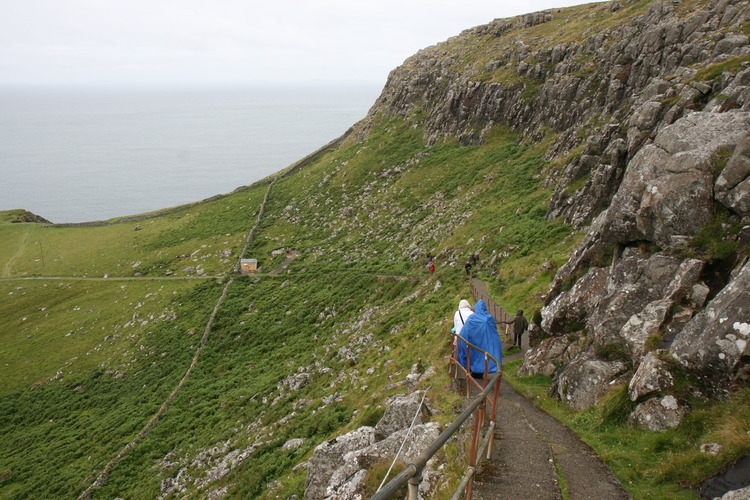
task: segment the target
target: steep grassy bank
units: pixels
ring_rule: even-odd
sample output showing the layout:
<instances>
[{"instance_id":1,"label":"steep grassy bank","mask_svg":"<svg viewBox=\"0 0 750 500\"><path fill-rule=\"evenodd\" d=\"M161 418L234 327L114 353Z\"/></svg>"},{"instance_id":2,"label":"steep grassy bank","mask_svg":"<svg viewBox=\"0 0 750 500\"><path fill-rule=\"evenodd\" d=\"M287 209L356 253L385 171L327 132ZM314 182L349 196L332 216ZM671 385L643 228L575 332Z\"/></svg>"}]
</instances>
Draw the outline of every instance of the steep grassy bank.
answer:
<instances>
[{"instance_id":1,"label":"steep grassy bank","mask_svg":"<svg viewBox=\"0 0 750 500\"><path fill-rule=\"evenodd\" d=\"M567 251L569 229L557 222L545 222L541 207L546 196L535 178L543 165L538 151L518 145L512 135L499 128L485 146L464 147L450 142L427 148L419 131L401 122L383 122L366 142L347 142L298 172L277 182L248 257L258 258L264 270L275 269L285 257L278 249L293 249L301 254L281 276L237 280L220 312L198 367L158 425L114 470L106 484L94 496L152 497L162 493L202 495L220 487L240 496L302 493L306 469L297 467L319 442L347 429L376 421L385 397L404 391L403 380L417 361L436 368L430 396L449 422L455 397L444 393L449 320L457 301L469 295L463 264L470 255L479 255L479 271L505 293L499 299L533 308L540 298L517 296L517 286L543 292L551 276L544 270L525 277L518 271L535 267ZM4 456L0 457L1 495L13 498L38 490L55 499L81 493L107 461L141 429L185 371L221 286L214 281L160 282L5 282L4 289L15 300L0 312L11 350L3 351L3 362L18 368L15 386L2 396ZM10 276L41 274L41 261L28 247L30 241L40 241L54 274L73 276L134 276L197 275L184 269L202 267L206 275L229 272L267 186L260 186L152 219L92 228L59 228L30 225L0 226L0 231L17 235L3 251L18 256L9 269ZM427 253L434 255L439 270L431 278L424 265ZM291 437L305 440L297 449L282 447ZM40 457L54 453L58 456L52 467ZM27 233L25 248L17 234ZM42 360L25 367L26 358ZM61 368L63 380L52 380Z\"/></svg>"},{"instance_id":2,"label":"steep grassy bank","mask_svg":"<svg viewBox=\"0 0 750 500\"><path fill-rule=\"evenodd\" d=\"M156 411L183 374L194 349L196 325L204 324L220 290L214 281L194 285L166 286L148 293L153 284L129 284L124 291L113 284L77 284L64 291L52 286L37 285L39 289L24 298L48 309L32 313L23 320L26 330L13 328L19 321L17 308L3 308L2 361L9 374L0 401L0 496L10 498L38 497L69 498L77 496L96 469L113 456L141 429L148 417ZM165 307L175 319L156 316ZM23 300L13 300L15 306L33 308ZM117 301L134 300L123 308ZM95 307L86 319L86 308Z\"/></svg>"}]
</instances>

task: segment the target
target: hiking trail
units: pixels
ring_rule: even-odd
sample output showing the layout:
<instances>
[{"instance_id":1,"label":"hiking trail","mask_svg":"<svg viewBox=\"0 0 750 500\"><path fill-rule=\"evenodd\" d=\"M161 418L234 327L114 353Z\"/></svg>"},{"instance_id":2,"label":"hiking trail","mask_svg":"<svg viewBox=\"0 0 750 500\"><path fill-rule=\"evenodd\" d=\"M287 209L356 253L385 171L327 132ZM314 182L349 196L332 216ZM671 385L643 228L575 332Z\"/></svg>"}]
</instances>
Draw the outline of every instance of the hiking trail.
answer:
<instances>
[{"instance_id":1,"label":"hiking trail","mask_svg":"<svg viewBox=\"0 0 750 500\"><path fill-rule=\"evenodd\" d=\"M598 455L570 429L535 405L503 379L501 385L494 444L490 459L482 461L474 479L473 497L480 500L528 499L533 500L625 500L631 498L614 474ZM472 279L473 294L486 301L491 300L486 292L486 286L480 280ZM528 332L522 338L522 351L504 357L503 363L523 358L528 348Z\"/></svg>"},{"instance_id":2,"label":"hiking trail","mask_svg":"<svg viewBox=\"0 0 750 500\"><path fill-rule=\"evenodd\" d=\"M156 413L152 416L136 437L120 450L118 454L106 464L102 471L92 484L78 496L78 500L90 499L94 489L106 483L112 470L128 453L135 446L147 436L150 431L158 422L165 413L194 370L208 341L216 316L235 279L240 267L240 258L234 267L235 273L231 275L214 307L211 315L207 323L199 345L194 354L191 362L183 376ZM242 250L240 257L246 253L260 224L271 191L278 177L275 177L269 185L259 209L254 225L249 232Z\"/></svg>"},{"instance_id":3,"label":"hiking trail","mask_svg":"<svg viewBox=\"0 0 750 500\"><path fill-rule=\"evenodd\" d=\"M28 228L24 233L22 238L19 243L18 248L14 255L7 261L4 267L2 276L6 277L10 276L12 267L15 262L24 250L25 250L30 231Z\"/></svg>"}]
</instances>

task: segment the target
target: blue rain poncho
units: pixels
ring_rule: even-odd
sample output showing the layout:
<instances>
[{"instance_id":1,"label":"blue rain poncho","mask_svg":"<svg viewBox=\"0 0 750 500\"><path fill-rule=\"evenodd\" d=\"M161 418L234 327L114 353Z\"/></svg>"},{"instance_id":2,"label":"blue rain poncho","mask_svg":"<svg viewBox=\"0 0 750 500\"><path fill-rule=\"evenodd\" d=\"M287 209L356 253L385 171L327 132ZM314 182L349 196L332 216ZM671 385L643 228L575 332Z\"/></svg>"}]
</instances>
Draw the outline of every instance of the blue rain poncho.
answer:
<instances>
[{"instance_id":1,"label":"blue rain poncho","mask_svg":"<svg viewBox=\"0 0 750 500\"><path fill-rule=\"evenodd\" d=\"M502 364L502 346L495 320L487 311L487 307L483 300L476 302L474 314L468 317L461 332L461 337L465 338L468 342L486 351ZM471 365L469 369L473 373L485 373L485 358L483 353L472 348L470 354ZM458 353L458 362L466 368L466 344L463 340L459 340ZM497 365L491 358L489 362L488 373L495 373L498 369Z\"/></svg>"}]
</instances>

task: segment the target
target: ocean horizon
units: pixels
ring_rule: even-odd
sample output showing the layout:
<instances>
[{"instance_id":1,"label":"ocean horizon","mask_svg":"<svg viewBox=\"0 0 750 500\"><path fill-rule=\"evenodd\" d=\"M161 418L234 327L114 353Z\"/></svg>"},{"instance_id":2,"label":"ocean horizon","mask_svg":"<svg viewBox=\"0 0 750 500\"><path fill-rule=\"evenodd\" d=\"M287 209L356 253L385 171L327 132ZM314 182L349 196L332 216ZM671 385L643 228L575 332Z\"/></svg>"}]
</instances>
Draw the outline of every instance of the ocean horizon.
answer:
<instances>
[{"instance_id":1,"label":"ocean horizon","mask_svg":"<svg viewBox=\"0 0 750 500\"><path fill-rule=\"evenodd\" d=\"M97 221L133 215L198 201L256 182L285 168L343 134L349 128L364 117L382 89L365 85L329 87L165 88L61 87L0 87L0 210L25 209L56 223Z\"/></svg>"}]
</instances>

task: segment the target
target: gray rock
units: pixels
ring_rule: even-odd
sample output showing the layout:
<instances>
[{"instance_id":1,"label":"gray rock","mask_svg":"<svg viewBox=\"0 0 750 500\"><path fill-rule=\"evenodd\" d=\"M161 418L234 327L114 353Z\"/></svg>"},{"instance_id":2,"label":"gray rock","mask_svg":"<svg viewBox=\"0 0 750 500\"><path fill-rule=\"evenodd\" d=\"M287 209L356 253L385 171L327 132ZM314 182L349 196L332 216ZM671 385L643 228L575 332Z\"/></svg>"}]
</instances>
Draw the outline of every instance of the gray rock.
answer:
<instances>
[{"instance_id":1,"label":"gray rock","mask_svg":"<svg viewBox=\"0 0 750 500\"><path fill-rule=\"evenodd\" d=\"M424 391L418 391L405 396L397 396L386 402L386 409L383 416L376 425L374 430L376 440L381 440L394 433L411 425L416 414L416 424L422 424L429 420L431 413L427 405L427 401L419 407L424 395Z\"/></svg>"},{"instance_id":2,"label":"gray rock","mask_svg":"<svg viewBox=\"0 0 750 500\"><path fill-rule=\"evenodd\" d=\"M292 449L301 447L304 443L306 439L299 438L295 438L287 441L282 447L284 449Z\"/></svg>"},{"instance_id":3,"label":"gray rock","mask_svg":"<svg viewBox=\"0 0 750 500\"><path fill-rule=\"evenodd\" d=\"M714 50L714 55L727 54L731 53L737 49L748 45L748 37L741 34L728 34L726 37L718 41Z\"/></svg>"},{"instance_id":4,"label":"gray rock","mask_svg":"<svg viewBox=\"0 0 750 500\"><path fill-rule=\"evenodd\" d=\"M690 295L704 268L704 262L697 259L687 259L679 264L669 284L665 288L664 283L670 276L663 276L664 280L655 284L653 290L642 290L633 295L624 295L622 301L638 304L642 309L634 313L621 328L619 335L629 351L632 360L637 366L645 352L645 346L649 338L653 335L664 332L670 312L675 304L680 302ZM653 295L654 291L663 298L658 299L644 305L639 297ZM661 259L644 267L644 273L654 274L654 265L660 266ZM594 332L598 338L606 338L605 332ZM674 269L671 261L669 269ZM617 314L609 314L616 318Z\"/></svg>"},{"instance_id":5,"label":"gray rock","mask_svg":"<svg viewBox=\"0 0 750 500\"><path fill-rule=\"evenodd\" d=\"M680 405L676 399L670 394L661 398L653 398L639 404L632 413L629 418L629 424L644 429L652 431L663 431L672 428L677 427L686 414L686 409Z\"/></svg>"},{"instance_id":6,"label":"gray rock","mask_svg":"<svg viewBox=\"0 0 750 500\"><path fill-rule=\"evenodd\" d=\"M652 353L648 353L644 358L630 382L628 388L628 393L631 401L638 401L657 392L664 391L672 388L674 384L674 379L664 363Z\"/></svg>"},{"instance_id":7,"label":"gray rock","mask_svg":"<svg viewBox=\"0 0 750 500\"><path fill-rule=\"evenodd\" d=\"M641 149L629 163L623 180L609 207L603 215L601 239L608 242L617 243L625 243L645 238L639 232L637 227L636 218L648 182L657 176L657 169L659 165L664 165L670 160L670 154L652 144Z\"/></svg>"},{"instance_id":8,"label":"gray rock","mask_svg":"<svg viewBox=\"0 0 750 500\"><path fill-rule=\"evenodd\" d=\"M606 394L611 388L627 370L626 364L621 361L603 361L593 358L593 353L582 353L562 368L554 380L549 391L567 405L576 409L584 409L594 405L598 402L599 398Z\"/></svg>"},{"instance_id":9,"label":"gray rock","mask_svg":"<svg viewBox=\"0 0 750 500\"><path fill-rule=\"evenodd\" d=\"M698 314L678 333L669 351L681 364L692 370L718 372L730 378L738 373L747 362L743 360L750 352L750 263L745 263L725 288Z\"/></svg>"},{"instance_id":10,"label":"gray rock","mask_svg":"<svg viewBox=\"0 0 750 500\"><path fill-rule=\"evenodd\" d=\"M699 284L699 280L704 270L705 262L698 259L688 259L681 262L674 278L667 288L665 297L676 302L680 302L692 296L695 291L694 287Z\"/></svg>"},{"instance_id":11,"label":"gray rock","mask_svg":"<svg viewBox=\"0 0 750 500\"><path fill-rule=\"evenodd\" d=\"M316 447L311 458L308 463L308 472L306 481L304 498L309 500L325 498L329 480L336 470L344 464L344 457L347 453L368 447L375 442L374 427L361 427L346 434L322 443Z\"/></svg>"},{"instance_id":12,"label":"gray rock","mask_svg":"<svg viewBox=\"0 0 750 500\"><path fill-rule=\"evenodd\" d=\"M716 199L726 206L742 216L750 215L750 131L741 140L716 182L715 187L715 193Z\"/></svg>"},{"instance_id":13,"label":"gray rock","mask_svg":"<svg viewBox=\"0 0 750 500\"><path fill-rule=\"evenodd\" d=\"M643 256L636 247L625 248L621 258L614 264L606 285L606 293L588 320L588 328L599 344L604 345L614 342L622 342L621 330L628 322L632 316L643 312L645 307L652 302L661 300L681 270L681 262L675 257L659 253L647 257Z\"/></svg>"},{"instance_id":14,"label":"gray rock","mask_svg":"<svg viewBox=\"0 0 750 500\"><path fill-rule=\"evenodd\" d=\"M401 448L400 460L406 463L414 461L440 434L440 425L434 421L420 425L416 425L409 433L409 429L403 429L381 441L367 447L347 453L343 458L343 462L331 475L326 487L325 496L312 498L351 499L363 498L361 489L362 483L367 471L376 463L384 461L392 461ZM307 489L304 498L308 498Z\"/></svg>"},{"instance_id":15,"label":"gray rock","mask_svg":"<svg viewBox=\"0 0 750 500\"><path fill-rule=\"evenodd\" d=\"M639 362L645 353L645 344L650 336L660 331L673 304L672 300L666 299L662 299L650 303L645 306L643 310L631 316L621 330L620 335L630 352L631 359L635 362Z\"/></svg>"},{"instance_id":16,"label":"gray rock","mask_svg":"<svg viewBox=\"0 0 750 500\"><path fill-rule=\"evenodd\" d=\"M542 328L549 333L558 335L569 332L572 325L577 323L583 325L586 319L595 309L604 294L609 270L604 268L593 267L583 277L576 282L570 290L563 292L542 308Z\"/></svg>"},{"instance_id":17,"label":"gray rock","mask_svg":"<svg viewBox=\"0 0 750 500\"><path fill-rule=\"evenodd\" d=\"M718 152L734 148L742 139L750 125L750 113L692 113L660 131L657 135L653 145L648 145L639 150L628 165L624 178L607 211L602 237L607 241L621 243L645 239L656 243L665 248L672 246L672 237L676 235L690 235L713 218L713 168Z\"/></svg>"},{"instance_id":18,"label":"gray rock","mask_svg":"<svg viewBox=\"0 0 750 500\"><path fill-rule=\"evenodd\" d=\"M746 500L750 499L750 486L736 490L729 491L720 498L720 500Z\"/></svg>"},{"instance_id":19,"label":"gray rock","mask_svg":"<svg viewBox=\"0 0 750 500\"><path fill-rule=\"evenodd\" d=\"M696 307L703 307L708 297L710 290L703 282L695 284L692 288L688 298L691 304Z\"/></svg>"},{"instance_id":20,"label":"gray rock","mask_svg":"<svg viewBox=\"0 0 750 500\"><path fill-rule=\"evenodd\" d=\"M518 372L518 376L543 375L552 377L556 374L558 369L580 353L583 347L584 339L580 338L573 334L560 337L553 337L543 340L539 345L532 348L527 351Z\"/></svg>"},{"instance_id":21,"label":"gray rock","mask_svg":"<svg viewBox=\"0 0 750 500\"><path fill-rule=\"evenodd\" d=\"M651 101L658 101L657 97L663 95L670 87L670 83L660 78L653 78L643 90L640 95L637 105L643 105Z\"/></svg>"},{"instance_id":22,"label":"gray rock","mask_svg":"<svg viewBox=\"0 0 750 500\"><path fill-rule=\"evenodd\" d=\"M631 126L641 130L652 130L656 125L663 107L660 102L651 101L645 103L635 110L635 111L629 122Z\"/></svg>"},{"instance_id":23,"label":"gray rock","mask_svg":"<svg viewBox=\"0 0 750 500\"><path fill-rule=\"evenodd\" d=\"M663 130L655 139L655 145L672 155L682 152L697 150L703 152L712 152L734 148L750 128L750 113L704 113L696 112L688 115Z\"/></svg>"},{"instance_id":24,"label":"gray rock","mask_svg":"<svg viewBox=\"0 0 750 500\"><path fill-rule=\"evenodd\" d=\"M279 389L285 387L292 391L298 391L305 387L310 381L312 377L311 373L295 373L287 377L278 384Z\"/></svg>"}]
</instances>

